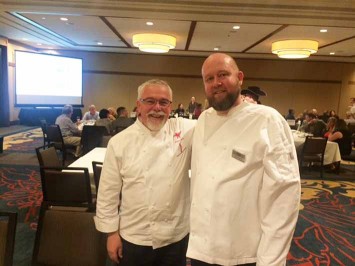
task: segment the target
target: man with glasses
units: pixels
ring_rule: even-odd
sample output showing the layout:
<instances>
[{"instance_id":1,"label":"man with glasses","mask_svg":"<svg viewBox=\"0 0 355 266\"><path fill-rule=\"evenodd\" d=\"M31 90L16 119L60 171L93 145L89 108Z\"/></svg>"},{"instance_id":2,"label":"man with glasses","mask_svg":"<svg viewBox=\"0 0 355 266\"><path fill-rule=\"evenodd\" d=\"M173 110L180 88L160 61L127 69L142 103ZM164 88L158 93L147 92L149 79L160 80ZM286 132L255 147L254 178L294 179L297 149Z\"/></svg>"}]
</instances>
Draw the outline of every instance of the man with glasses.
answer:
<instances>
[{"instance_id":1,"label":"man with glasses","mask_svg":"<svg viewBox=\"0 0 355 266\"><path fill-rule=\"evenodd\" d=\"M161 80L149 80L138 87L137 112L138 118L134 124L113 137L109 142L100 180L95 221L96 227L99 231L108 233L107 247L110 258L121 266L132 265L174 265L179 266L186 265L187 236L189 231L189 182L188 171L190 167L191 141L195 121L181 118L173 118L168 120L171 110L172 96L172 90L166 82Z\"/></svg>"}]
</instances>

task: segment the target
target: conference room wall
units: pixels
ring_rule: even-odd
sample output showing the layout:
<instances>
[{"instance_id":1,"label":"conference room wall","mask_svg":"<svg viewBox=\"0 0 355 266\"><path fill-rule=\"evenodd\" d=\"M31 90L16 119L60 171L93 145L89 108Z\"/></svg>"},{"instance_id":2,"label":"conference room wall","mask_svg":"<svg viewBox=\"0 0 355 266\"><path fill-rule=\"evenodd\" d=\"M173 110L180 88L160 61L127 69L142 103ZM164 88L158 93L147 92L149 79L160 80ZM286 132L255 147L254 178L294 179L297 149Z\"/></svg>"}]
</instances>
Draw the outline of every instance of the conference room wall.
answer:
<instances>
[{"instance_id":1,"label":"conference room wall","mask_svg":"<svg viewBox=\"0 0 355 266\"><path fill-rule=\"evenodd\" d=\"M200 72L204 57L193 57L162 55L137 55L81 52L75 54L84 58L84 102L85 106L95 103L100 108L110 106L126 105L130 110L135 106L136 96L136 90L139 84L151 78L161 78L169 82L174 92L174 109L180 101L186 106L192 96L196 97L199 102L203 103L205 98L203 89L203 85ZM343 117L349 103L349 98L351 94L352 81L355 85L354 76L350 74L355 71L353 64L339 63L280 60L269 60L239 59L238 64L245 74L244 88L250 85L259 86L267 92L269 96L261 98L262 103L272 106L285 115L289 108L294 108L297 114L305 109L315 108L322 112L327 109L334 109Z\"/></svg>"}]
</instances>

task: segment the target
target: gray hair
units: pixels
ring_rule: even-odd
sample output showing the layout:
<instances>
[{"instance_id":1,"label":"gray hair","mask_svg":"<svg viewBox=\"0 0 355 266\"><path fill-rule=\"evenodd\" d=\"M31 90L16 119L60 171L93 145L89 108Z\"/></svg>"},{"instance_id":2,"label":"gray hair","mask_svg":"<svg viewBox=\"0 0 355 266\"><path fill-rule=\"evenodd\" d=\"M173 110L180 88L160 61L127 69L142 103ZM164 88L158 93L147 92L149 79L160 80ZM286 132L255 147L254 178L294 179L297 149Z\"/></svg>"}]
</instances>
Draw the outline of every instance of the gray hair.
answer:
<instances>
[{"instance_id":1,"label":"gray hair","mask_svg":"<svg viewBox=\"0 0 355 266\"><path fill-rule=\"evenodd\" d=\"M64 105L63 110L62 108L62 113L65 114L71 114L73 111L73 109L72 105Z\"/></svg>"},{"instance_id":2,"label":"gray hair","mask_svg":"<svg viewBox=\"0 0 355 266\"><path fill-rule=\"evenodd\" d=\"M161 85L166 87L167 88L168 88L171 99L173 95L172 90L168 83L166 81L158 79L152 79L145 82L138 87L138 100L142 98L141 97L143 93L145 88L150 85Z\"/></svg>"}]
</instances>

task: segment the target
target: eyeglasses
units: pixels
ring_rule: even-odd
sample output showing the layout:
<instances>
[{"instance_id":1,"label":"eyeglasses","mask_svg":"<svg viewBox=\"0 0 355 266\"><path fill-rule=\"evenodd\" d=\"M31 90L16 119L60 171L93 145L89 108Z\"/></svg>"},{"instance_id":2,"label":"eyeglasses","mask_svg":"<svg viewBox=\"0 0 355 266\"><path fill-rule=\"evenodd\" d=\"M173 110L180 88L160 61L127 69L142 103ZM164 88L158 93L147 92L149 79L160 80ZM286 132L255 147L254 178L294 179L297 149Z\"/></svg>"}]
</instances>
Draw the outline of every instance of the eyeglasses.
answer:
<instances>
[{"instance_id":1,"label":"eyeglasses","mask_svg":"<svg viewBox=\"0 0 355 266\"><path fill-rule=\"evenodd\" d=\"M151 106L153 106L158 102L161 107L166 107L170 106L170 105L172 102L166 99L162 99L158 100L154 98L148 98L144 99L140 99L138 100L144 104Z\"/></svg>"}]
</instances>

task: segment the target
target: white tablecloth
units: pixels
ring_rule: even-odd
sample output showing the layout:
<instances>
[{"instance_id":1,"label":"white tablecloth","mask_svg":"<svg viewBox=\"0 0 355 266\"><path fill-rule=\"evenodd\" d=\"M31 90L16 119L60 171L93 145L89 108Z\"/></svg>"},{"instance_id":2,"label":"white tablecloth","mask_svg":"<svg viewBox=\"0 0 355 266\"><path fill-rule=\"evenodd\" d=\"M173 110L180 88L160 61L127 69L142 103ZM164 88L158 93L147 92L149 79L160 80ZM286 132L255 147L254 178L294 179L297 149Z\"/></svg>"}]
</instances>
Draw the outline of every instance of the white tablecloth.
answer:
<instances>
[{"instance_id":1,"label":"white tablecloth","mask_svg":"<svg viewBox=\"0 0 355 266\"><path fill-rule=\"evenodd\" d=\"M328 141L326 147L325 151L323 164L325 165L330 164L334 162L338 162L341 161L341 156L338 144L335 142ZM304 133L299 132L295 131L293 134L294 141L297 152L300 152L301 148L301 145L305 142L306 136Z\"/></svg>"},{"instance_id":2,"label":"white tablecloth","mask_svg":"<svg viewBox=\"0 0 355 266\"><path fill-rule=\"evenodd\" d=\"M106 148L99 147L95 148L83 156L79 158L71 164L70 163L69 167L84 167L88 168L90 175L94 174L93 173L92 162L93 161L103 162L105 157L106 151L107 148Z\"/></svg>"},{"instance_id":3,"label":"white tablecloth","mask_svg":"<svg viewBox=\"0 0 355 266\"><path fill-rule=\"evenodd\" d=\"M89 173L90 177L90 182L93 195L94 194L96 194L96 189L93 174L92 160L93 161L103 162L104 160L107 148L100 148L99 147L92 150L72 163L67 167L83 167L88 168Z\"/></svg>"}]
</instances>

